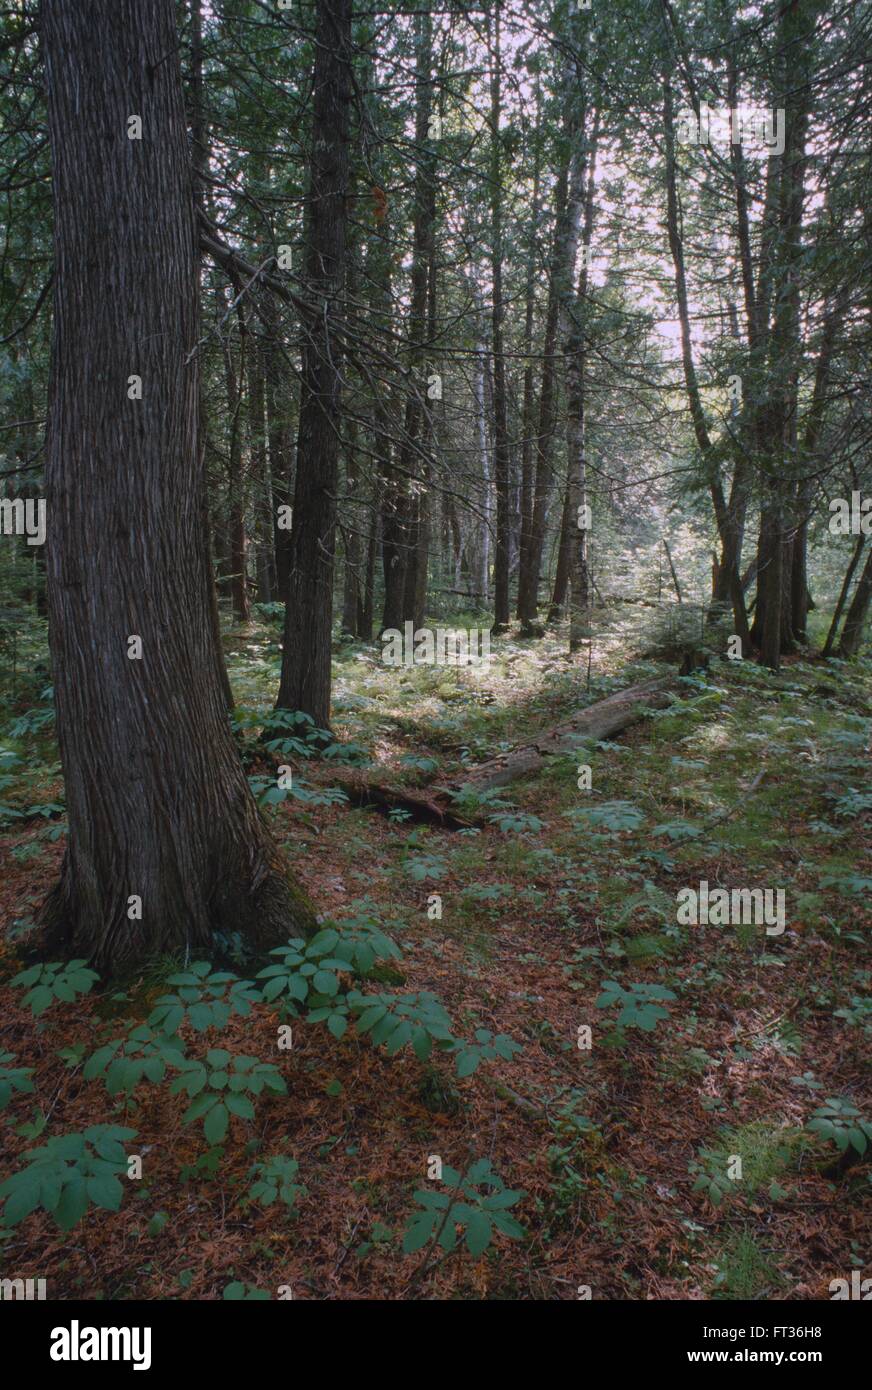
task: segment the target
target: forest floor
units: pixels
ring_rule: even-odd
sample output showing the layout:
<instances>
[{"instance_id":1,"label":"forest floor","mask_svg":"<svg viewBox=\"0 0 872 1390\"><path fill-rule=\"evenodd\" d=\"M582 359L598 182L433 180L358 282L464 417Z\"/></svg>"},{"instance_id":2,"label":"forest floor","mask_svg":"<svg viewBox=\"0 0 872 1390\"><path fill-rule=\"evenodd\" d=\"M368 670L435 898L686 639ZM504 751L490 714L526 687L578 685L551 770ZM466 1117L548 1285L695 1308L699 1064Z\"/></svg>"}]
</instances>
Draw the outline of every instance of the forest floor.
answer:
<instances>
[{"instance_id":1,"label":"forest floor","mask_svg":"<svg viewBox=\"0 0 872 1390\"><path fill-rule=\"evenodd\" d=\"M296 793L266 811L295 869L325 919L375 921L403 950L376 988L434 992L460 1037L506 1034L523 1049L460 1077L450 1053L387 1052L349 1029L338 1040L321 1024L295 1020L291 1051L276 1048L280 1017L270 1003L187 1040L276 1063L288 1092L258 1099L256 1120L232 1117L225 1142L209 1147L200 1125L182 1123L188 1099L147 1083L115 1099L82 1072L91 1051L150 1010L174 964L163 961L119 996L94 991L33 1018L10 979L24 966L30 919L59 862L62 790L43 707L19 715L3 745L8 815L1 836L0 1049L33 1070L34 1092L15 1094L0 1120L3 1177L45 1138L104 1122L130 1125L145 1171L117 1212L94 1209L66 1234L41 1210L0 1234L2 1273L48 1277L50 1298L220 1298L229 1284L302 1298L577 1299L829 1299L829 1283L869 1264L870 1161L808 1128L816 1109L837 1098L870 1119L868 949L872 896L871 665L791 660L775 677L751 663L716 662L705 679L691 678L672 707L650 714L618 738L550 761L545 770L475 808L476 826L453 832L332 799L346 764L372 758L362 775L415 788L440 783L613 690L673 667L633 658L635 614L621 608L593 651L592 681L566 658L563 631L536 642L500 638L487 669L384 668L375 647L342 645L335 666L334 742L323 757L292 758ZM431 1155L463 1172L483 1158L520 1198L510 1212L525 1230L522 1239L497 1233L485 1252L402 1253L401 1237L419 1208L414 1192L449 1190L426 1176ZM278 630L261 622L228 637L228 658L251 775L265 777L253 740L277 689ZM711 887L785 889L786 930L677 923L676 893L706 880ZM295 1204L261 1206L246 1199L253 1161L277 1154L297 1160ZM611 980L633 997L621 1027ZM579 763L592 768L592 790L579 790ZM666 991L653 1009L642 985Z\"/></svg>"}]
</instances>

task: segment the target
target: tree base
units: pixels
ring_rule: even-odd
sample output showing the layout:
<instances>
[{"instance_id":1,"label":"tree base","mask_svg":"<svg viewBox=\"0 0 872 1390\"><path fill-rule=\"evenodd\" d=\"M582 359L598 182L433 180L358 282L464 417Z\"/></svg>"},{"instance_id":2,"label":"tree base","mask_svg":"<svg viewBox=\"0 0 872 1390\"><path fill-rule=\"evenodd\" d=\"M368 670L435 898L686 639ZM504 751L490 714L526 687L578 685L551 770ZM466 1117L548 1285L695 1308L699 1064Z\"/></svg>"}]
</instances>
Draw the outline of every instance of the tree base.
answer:
<instances>
[{"instance_id":1,"label":"tree base","mask_svg":"<svg viewBox=\"0 0 872 1390\"><path fill-rule=\"evenodd\" d=\"M223 937L226 944L238 935L254 957L266 957L270 950L294 937L311 937L320 929L316 911L307 894L275 858L277 862L261 868L249 882L221 880L202 890L195 901L191 891L179 898L174 912L162 911L157 922L128 917L128 903L119 904L107 915L89 910L72 888L72 877L67 856L61 868L61 876L40 907L36 920L44 954L84 959L100 973L111 977L161 955L199 954L209 958L222 948L216 937Z\"/></svg>"}]
</instances>

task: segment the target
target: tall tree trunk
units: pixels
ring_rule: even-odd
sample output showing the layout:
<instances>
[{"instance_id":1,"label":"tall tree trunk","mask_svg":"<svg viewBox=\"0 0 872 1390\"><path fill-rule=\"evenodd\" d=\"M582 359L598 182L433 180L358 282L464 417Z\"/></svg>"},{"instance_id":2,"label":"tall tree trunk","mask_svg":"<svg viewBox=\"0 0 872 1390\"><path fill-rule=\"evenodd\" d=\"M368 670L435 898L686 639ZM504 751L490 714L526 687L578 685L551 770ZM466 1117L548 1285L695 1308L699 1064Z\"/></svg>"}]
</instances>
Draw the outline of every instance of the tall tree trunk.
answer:
<instances>
[{"instance_id":1,"label":"tall tree trunk","mask_svg":"<svg viewBox=\"0 0 872 1390\"><path fill-rule=\"evenodd\" d=\"M194 194L197 205L203 208L205 201L205 174L208 168L209 147L204 105L203 68L202 0L191 0L190 117L192 167L194 176ZM202 542L205 561L208 612L212 631L217 675L228 711L233 709L234 701L222 647L220 621L211 540L211 528L206 469L206 446L207 416L201 381L198 409L198 435L201 457L201 512Z\"/></svg>"},{"instance_id":2,"label":"tall tree trunk","mask_svg":"<svg viewBox=\"0 0 872 1390\"><path fill-rule=\"evenodd\" d=\"M349 418L347 425L347 435L345 445L345 485L347 500L346 520L343 529L344 553L341 632L356 638L361 636L360 626L363 603L363 588L365 581L362 569L364 519L368 513L360 498L362 479L359 469L358 450L358 425L356 419Z\"/></svg>"},{"instance_id":3,"label":"tall tree trunk","mask_svg":"<svg viewBox=\"0 0 872 1390\"><path fill-rule=\"evenodd\" d=\"M564 489L564 497L560 528L555 575L548 615L549 624L558 622L562 616L569 591L573 533L576 519L572 516L573 486L571 478L567 477Z\"/></svg>"},{"instance_id":4,"label":"tall tree trunk","mask_svg":"<svg viewBox=\"0 0 872 1390\"><path fill-rule=\"evenodd\" d=\"M553 489L553 438L556 416L558 337L561 313L572 290L584 195L585 157L581 136L584 122L584 108L579 93L579 75L575 61L567 61L563 81L566 109L563 137L565 153L555 190L555 227L545 328L538 428L535 444L536 473L526 562L519 577L519 614L523 632L534 633L537 614L540 571L544 550L547 516Z\"/></svg>"},{"instance_id":5,"label":"tall tree trunk","mask_svg":"<svg viewBox=\"0 0 872 1390\"><path fill-rule=\"evenodd\" d=\"M806 421L800 461L805 472L798 489L798 524L792 547L791 602L791 626L798 640L805 642L807 638L807 615L812 605L808 577L808 520L813 502L818 449L827 406L834 349L850 299L851 289L850 285L843 288L826 311L816 366L812 401Z\"/></svg>"},{"instance_id":6,"label":"tall tree trunk","mask_svg":"<svg viewBox=\"0 0 872 1390\"><path fill-rule=\"evenodd\" d=\"M374 521L371 536L378 536L383 572L383 605L381 629L402 629L405 584L406 534L409 483L394 466L394 448L391 438L387 391L376 389L372 410L372 426L376 490L373 501L379 510L378 522ZM379 231L372 234L367 253L367 270L370 287L370 307L373 336L380 335L391 321L392 305L391 251L387 224L385 220Z\"/></svg>"},{"instance_id":7,"label":"tall tree trunk","mask_svg":"<svg viewBox=\"0 0 872 1390\"><path fill-rule=\"evenodd\" d=\"M224 350L226 392L230 426L228 476L228 519L230 575L230 590L234 617L238 622L250 621L250 601L247 574L248 541L246 523L247 484L243 455L242 410L246 359L247 331L241 306L237 306L237 314L240 330L240 348L238 373L234 362L232 341L226 342Z\"/></svg>"},{"instance_id":8,"label":"tall tree trunk","mask_svg":"<svg viewBox=\"0 0 872 1390\"><path fill-rule=\"evenodd\" d=\"M588 572L587 483L587 459L584 438L584 367L587 352L586 331L588 260L594 227L594 199L600 112L596 110L587 149L587 189L584 198L584 218L581 234L582 260L576 299L563 308L563 331L565 335L566 419L566 490L560 522L560 542L549 620L558 621L571 587L573 596L569 643L570 652L579 651L590 607L590 576Z\"/></svg>"},{"instance_id":9,"label":"tall tree trunk","mask_svg":"<svg viewBox=\"0 0 872 1390\"><path fill-rule=\"evenodd\" d=\"M415 629L422 627L424 622L428 584L430 533L429 489L432 472L431 454L433 435L433 420L430 392L431 374L428 369L425 399L421 408L418 445L419 453L418 465L421 481L411 497L404 592L404 612L406 619L411 619ZM435 336L435 242L431 236L427 272L427 340L433 343Z\"/></svg>"},{"instance_id":10,"label":"tall tree trunk","mask_svg":"<svg viewBox=\"0 0 872 1390\"><path fill-rule=\"evenodd\" d=\"M489 588L491 501L491 484L485 386L486 351L481 330L476 350L473 385L476 449L476 478L481 481L482 517L476 533L474 588L482 606L487 605Z\"/></svg>"},{"instance_id":11,"label":"tall tree trunk","mask_svg":"<svg viewBox=\"0 0 872 1390\"><path fill-rule=\"evenodd\" d=\"M268 295L264 301L264 312L271 327L265 346L264 374L265 378L265 400L271 493L271 506L276 596L278 601L286 603L288 598L291 556L291 530L279 524L288 514L281 509L292 507L294 472L294 449L292 405L288 399L292 389L292 380L278 342L278 325L275 321L275 305Z\"/></svg>"},{"instance_id":12,"label":"tall tree trunk","mask_svg":"<svg viewBox=\"0 0 872 1390\"><path fill-rule=\"evenodd\" d=\"M375 571L379 540L379 527L380 517L377 499L378 493L378 482L374 479L369 507L369 530L367 544L364 584L359 592L358 635L367 642L371 641L374 616Z\"/></svg>"},{"instance_id":13,"label":"tall tree trunk","mask_svg":"<svg viewBox=\"0 0 872 1390\"><path fill-rule=\"evenodd\" d=\"M272 490L267 445L265 410L264 345L259 339L253 321L250 321L249 342L248 408L250 472L254 506L254 536L256 551L257 596L260 603L271 603L274 588L273 569L274 559L272 525Z\"/></svg>"},{"instance_id":14,"label":"tall tree trunk","mask_svg":"<svg viewBox=\"0 0 872 1390\"><path fill-rule=\"evenodd\" d=\"M838 655L843 658L851 658L857 655L862 644L864 628L872 598L872 549L870 551L846 617L838 650Z\"/></svg>"},{"instance_id":15,"label":"tall tree trunk","mask_svg":"<svg viewBox=\"0 0 872 1390\"><path fill-rule=\"evenodd\" d=\"M426 8L415 19L416 83L415 131L416 165L415 169L409 321L409 381L393 498L386 500L383 535L385 574L385 601L383 628L401 628L406 620L415 621L414 609L418 587L419 495L409 481L422 472L423 442L428 412L426 378L422 376L428 332L428 294L434 243L435 201L436 184L432 126L432 16Z\"/></svg>"},{"instance_id":16,"label":"tall tree trunk","mask_svg":"<svg viewBox=\"0 0 872 1390\"><path fill-rule=\"evenodd\" d=\"M522 434L521 449L521 472L519 492L519 520L518 583L515 615L521 620L521 608L528 605L531 534L532 525L535 406L533 346L536 291L536 274L539 243L541 160L541 94L537 81L536 90L536 119L534 135L534 161L530 240L526 266L524 335L523 339L524 369L521 421Z\"/></svg>"},{"instance_id":17,"label":"tall tree trunk","mask_svg":"<svg viewBox=\"0 0 872 1390\"><path fill-rule=\"evenodd\" d=\"M861 558L865 543L866 537L861 533L857 538L852 553L841 587L822 654L825 658L831 656L835 645L842 613L848 598L854 574Z\"/></svg>"},{"instance_id":18,"label":"tall tree trunk","mask_svg":"<svg viewBox=\"0 0 872 1390\"><path fill-rule=\"evenodd\" d=\"M345 635L358 637L358 615L360 608L360 516L358 507L354 505L349 511L346 524L343 529L344 546L343 588L341 630ZM360 481L357 469L357 430L355 422L349 421L347 443L345 453L345 479L346 491L349 502L355 502Z\"/></svg>"},{"instance_id":19,"label":"tall tree trunk","mask_svg":"<svg viewBox=\"0 0 872 1390\"><path fill-rule=\"evenodd\" d=\"M45 0L42 17L55 216L54 311L46 485L50 531L48 561L50 628L58 733L66 790L70 838L59 881L40 914L50 937L109 973L159 951L209 949L214 930L239 931L254 943L271 944L316 926L311 904L281 868L278 852L257 811L230 733L216 672L201 527L201 461L198 447L197 272L195 222L173 0ZM128 139L128 116L142 115L142 141ZM141 377L142 399L128 397L129 377Z\"/></svg>"},{"instance_id":20,"label":"tall tree trunk","mask_svg":"<svg viewBox=\"0 0 872 1390\"><path fill-rule=\"evenodd\" d=\"M358 618L361 607L361 524L362 512L359 495L361 481L358 454L358 423L356 414L350 412L346 424L344 453L345 505L343 511L343 562L341 630L346 636L359 637ZM346 298L349 321L355 313L359 290L357 249L349 247L346 268Z\"/></svg>"},{"instance_id":21,"label":"tall tree trunk","mask_svg":"<svg viewBox=\"0 0 872 1390\"><path fill-rule=\"evenodd\" d=\"M801 347L800 303L804 188L807 137L812 90L814 28L824 0L795 0L780 11L775 106L784 110L784 148L777 174L776 233L767 246L767 297L772 306L772 322L767 344L766 400L758 413L759 450L763 495L758 566L758 589L753 636L759 635L762 663L777 670L782 652L793 645L791 584L792 580L798 465L796 423Z\"/></svg>"},{"instance_id":22,"label":"tall tree trunk","mask_svg":"<svg viewBox=\"0 0 872 1390\"><path fill-rule=\"evenodd\" d=\"M494 15L490 89L491 103L490 133L492 317L491 326L493 362L494 476L496 499L496 529L494 567L494 632L506 631L509 623L510 487L510 459L503 326L505 312L502 277L503 245L503 212L502 159L500 129L501 107L501 44L500 13L497 5Z\"/></svg>"},{"instance_id":23,"label":"tall tree trunk","mask_svg":"<svg viewBox=\"0 0 872 1390\"><path fill-rule=\"evenodd\" d=\"M708 469L710 494L722 552L719 570L724 571L732 605L735 629L745 649L749 641L748 621L739 569L739 532L732 523L719 468L714 457L694 363L683 240L681 230L676 166L674 113L671 78L666 70L663 78L666 192L667 196L667 231L673 267L681 337L682 361L689 407L697 444Z\"/></svg>"},{"instance_id":24,"label":"tall tree trunk","mask_svg":"<svg viewBox=\"0 0 872 1390\"><path fill-rule=\"evenodd\" d=\"M564 521L567 527L567 565L571 596L569 649L571 654L579 650L588 631L590 599L590 580L588 550L588 509L586 444L585 435L585 387L587 294L589 278L589 253L592 239L595 208L595 175L600 126L600 113L598 108L594 113L592 127L586 149L587 179L581 240L584 253L575 304L567 304L564 315L566 339L565 354L567 428L567 488Z\"/></svg>"},{"instance_id":25,"label":"tall tree trunk","mask_svg":"<svg viewBox=\"0 0 872 1390\"><path fill-rule=\"evenodd\" d=\"M419 494L415 559L415 586L411 596L413 621L416 629L424 625L428 590L431 536L432 526L430 487L433 467L432 456L435 429L433 407L428 387L422 427L422 447L424 454L421 463L424 485ZM436 271L435 236L430 243L430 258L428 268L427 336L431 343L435 341L437 332L436 313Z\"/></svg>"},{"instance_id":26,"label":"tall tree trunk","mask_svg":"<svg viewBox=\"0 0 872 1390\"><path fill-rule=\"evenodd\" d=\"M306 711L319 727L328 727L330 714L332 616L340 419L341 369L337 321L342 317L336 303L343 289L349 171L349 111L352 88L351 59L351 0L318 0L305 275L304 345L289 588L284 627L282 673L276 707Z\"/></svg>"}]
</instances>

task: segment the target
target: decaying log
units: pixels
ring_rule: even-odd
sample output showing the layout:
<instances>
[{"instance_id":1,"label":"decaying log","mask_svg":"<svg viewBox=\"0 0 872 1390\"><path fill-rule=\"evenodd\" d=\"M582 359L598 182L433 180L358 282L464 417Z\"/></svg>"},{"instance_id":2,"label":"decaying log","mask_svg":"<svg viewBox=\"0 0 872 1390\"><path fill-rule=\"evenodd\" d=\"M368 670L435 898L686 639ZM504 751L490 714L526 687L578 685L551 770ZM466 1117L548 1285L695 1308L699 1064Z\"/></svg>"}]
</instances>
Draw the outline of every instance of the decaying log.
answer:
<instances>
[{"instance_id":1,"label":"decaying log","mask_svg":"<svg viewBox=\"0 0 872 1390\"><path fill-rule=\"evenodd\" d=\"M647 681L614 694L577 713L571 719L543 732L533 741L469 770L463 778L450 785L449 790L456 790L463 786L480 792L509 783L539 770L547 758L557 753L572 751L583 740L603 740L623 730L639 720L646 709L661 708L669 704L676 689L675 677L669 676Z\"/></svg>"},{"instance_id":2,"label":"decaying log","mask_svg":"<svg viewBox=\"0 0 872 1390\"><path fill-rule=\"evenodd\" d=\"M451 797L447 790L423 788L417 789L378 784L368 781L360 774L342 775L335 779L354 805L375 806L384 811L405 810L414 820L433 823L447 829L459 829L470 828L476 824L476 818L462 815L452 809Z\"/></svg>"},{"instance_id":3,"label":"decaying log","mask_svg":"<svg viewBox=\"0 0 872 1390\"><path fill-rule=\"evenodd\" d=\"M463 787L479 793L510 783L540 770L549 756L574 750L580 741L606 739L637 722L646 710L665 707L677 691L675 677L669 676L650 680L616 693L580 711L570 719L543 732L534 740L466 771L462 777L434 788L418 790L373 784L359 774L344 775L338 780L354 804L373 804L385 809L405 809L416 819L434 822L448 828L463 828L475 824L475 820L465 817L453 808L453 796Z\"/></svg>"}]
</instances>

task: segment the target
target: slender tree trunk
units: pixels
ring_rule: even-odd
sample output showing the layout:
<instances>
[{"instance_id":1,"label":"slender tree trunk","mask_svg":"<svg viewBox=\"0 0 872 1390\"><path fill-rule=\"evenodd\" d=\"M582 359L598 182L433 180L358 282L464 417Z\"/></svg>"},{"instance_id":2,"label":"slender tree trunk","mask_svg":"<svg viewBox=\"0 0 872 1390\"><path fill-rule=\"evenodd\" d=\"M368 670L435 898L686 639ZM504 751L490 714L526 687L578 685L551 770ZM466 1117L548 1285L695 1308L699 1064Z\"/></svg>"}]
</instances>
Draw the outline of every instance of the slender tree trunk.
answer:
<instances>
[{"instance_id":1,"label":"slender tree trunk","mask_svg":"<svg viewBox=\"0 0 872 1390\"><path fill-rule=\"evenodd\" d=\"M865 625L872 597L872 549L870 551L846 617L838 650L838 656L848 659L857 655L861 647Z\"/></svg>"},{"instance_id":2,"label":"slender tree trunk","mask_svg":"<svg viewBox=\"0 0 872 1390\"><path fill-rule=\"evenodd\" d=\"M565 521L567 528L568 562L570 589L570 654L578 651L589 632L589 615L591 592L588 550L589 531L585 426L585 389L587 292L589 279L589 259L595 211L595 174L600 125L600 114L598 108L594 113L590 137L586 145L587 180L581 241L584 253L575 303L567 305L564 313L566 338L565 357L567 425L567 463L568 477Z\"/></svg>"},{"instance_id":3,"label":"slender tree trunk","mask_svg":"<svg viewBox=\"0 0 872 1390\"><path fill-rule=\"evenodd\" d=\"M374 501L379 508L378 523L373 525L373 535L379 535L384 589L381 629L401 629L403 625L409 480L402 476L394 465L394 448L390 435L390 422L384 391L376 390L372 411L372 422L377 490ZM367 266L370 285L370 304L373 334L377 335L391 320L392 304L391 256L387 225L383 223L380 233L374 233L368 249Z\"/></svg>"},{"instance_id":4,"label":"slender tree trunk","mask_svg":"<svg viewBox=\"0 0 872 1390\"><path fill-rule=\"evenodd\" d=\"M460 589L462 578L462 564L463 542L454 498L446 495L445 502L445 510L450 530L453 581L455 589Z\"/></svg>"},{"instance_id":5,"label":"slender tree trunk","mask_svg":"<svg viewBox=\"0 0 872 1390\"><path fill-rule=\"evenodd\" d=\"M494 570L494 632L506 631L510 618L509 593L510 517L510 458L503 328L505 309L503 299L502 265L503 257L503 218L502 159L500 139L502 57L499 7L495 7L490 87L491 105L490 135L492 316L491 327L493 362L494 475L496 499L496 528Z\"/></svg>"},{"instance_id":6,"label":"slender tree trunk","mask_svg":"<svg viewBox=\"0 0 872 1390\"><path fill-rule=\"evenodd\" d=\"M476 349L473 388L477 464L476 475L481 482L482 516L477 536L474 587L482 605L487 605L489 588L491 500L491 482L489 460L489 445L485 396L485 374L486 358L485 347L480 333Z\"/></svg>"},{"instance_id":7,"label":"slender tree trunk","mask_svg":"<svg viewBox=\"0 0 872 1390\"><path fill-rule=\"evenodd\" d=\"M346 525L343 530L344 546L343 591L341 629L347 636L358 637L358 614L360 606L360 535L359 531L360 519L358 506L349 507ZM350 501L355 500L360 481L357 471L356 448L356 423L349 421L347 443L345 453L346 462L345 475L346 492Z\"/></svg>"},{"instance_id":8,"label":"slender tree trunk","mask_svg":"<svg viewBox=\"0 0 872 1390\"><path fill-rule=\"evenodd\" d=\"M553 436L556 418L558 339L561 316L572 289L584 196L585 158L582 136L584 121L583 103L579 94L579 75L574 62L567 61L564 75L566 114L564 130L565 154L555 190L555 228L545 329L538 429L536 440L536 473L526 567L519 577L519 613L523 631L531 634L536 631L540 571L544 551L547 516L553 489Z\"/></svg>"},{"instance_id":9,"label":"slender tree trunk","mask_svg":"<svg viewBox=\"0 0 872 1390\"><path fill-rule=\"evenodd\" d=\"M191 0L190 123L194 196L198 206L203 207L205 202L205 174L208 168L209 148L204 106L202 12L201 0ZM228 710L233 710L234 701L223 652L214 565L212 556L211 529L206 467L207 414L201 383L198 405L198 435L201 457L201 493L202 541L205 560L208 612L212 630L217 674Z\"/></svg>"},{"instance_id":10,"label":"slender tree trunk","mask_svg":"<svg viewBox=\"0 0 872 1390\"><path fill-rule=\"evenodd\" d=\"M666 155L667 231L674 271L676 296L680 324L683 368L690 413L699 450L708 465L713 509L722 550L720 570L724 571L732 605L735 628L744 648L748 646L749 636L747 614L739 572L738 531L731 519L720 472L712 456L712 446L701 398L694 361L683 241L681 233L676 166L674 116L671 78L666 71L663 80L665 149Z\"/></svg>"},{"instance_id":11,"label":"slender tree trunk","mask_svg":"<svg viewBox=\"0 0 872 1390\"><path fill-rule=\"evenodd\" d=\"M330 714L332 615L338 471L341 376L340 344L335 325L341 317L336 301L343 288L349 172L349 111L351 95L351 0L318 0L311 161L307 211L306 298L300 414L288 598L285 615L282 672L276 707L306 711L319 727L328 727Z\"/></svg>"},{"instance_id":12,"label":"slender tree trunk","mask_svg":"<svg viewBox=\"0 0 872 1390\"><path fill-rule=\"evenodd\" d=\"M430 393L431 374L428 370L425 398L421 407L418 444L419 454L417 470L422 478L411 499L408 531L404 599L404 616L412 621L415 629L421 628L424 622L428 581L430 538L429 488L432 473L431 456L433 433L433 420ZM433 342L435 335L435 244L431 236L427 272L427 340Z\"/></svg>"},{"instance_id":13,"label":"slender tree trunk","mask_svg":"<svg viewBox=\"0 0 872 1390\"><path fill-rule=\"evenodd\" d=\"M269 944L315 928L314 910L281 867L277 849L258 814L231 736L216 670L202 535L201 459L198 444L198 327L196 233L173 0L45 0L42 16L55 215L54 310L46 487L51 528L48 558L50 628L58 733L66 790L70 838L59 881L41 911L49 936L110 974L155 952L210 948L213 930L239 931L254 943ZM142 141L128 139L128 116L142 116ZM142 379L141 400L129 397L130 377Z\"/></svg>"},{"instance_id":14,"label":"slender tree trunk","mask_svg":"<svg viewBox=\"0 0 872 1390\"><path fill-rule=\"evenodd\" d=\"M234 699L224 658L221 637L220 615L214 563L212 555L210 517L207 487L206 457L206 418L202 390L200 389L198 400L198 443L200 462L201 534L204 570L207 590L206 597L207 610L212 637L216 677L222 692L225 708L230 712L234 707Z\"/></svg>"},{"instance_id":15,"label":"slender tree trunk","mask_svg":"<svg viewBox=\"0 0 872 1390\"><path fill-rule=\"evenodd\" d=\"M827 406L834 350L850 299L851 289L850 285L843 287L826 312L816 366L813 396L806 423L801 454L802 466L810 472L801 480L798 499L799 521L793 542L791 604L791 625L798 639L805 642L807 635L807 615L812 606L808 576L808 521L814 495L814 479L821 433Z\"/></svg>"},{"instance_id":16,"label":"slender tree trunk","mask_svg":"<svg viewBox=\"0 0 872 1390\"><path fill-rule=\"evenodd\" d=\"M256 550L257 594L259 602L266 603L272 602L273 584L273 540L271 519L272 493L266 434L263 346L253 329L254 325L250 322L249 341L248 408L250 473L254 507L253 531Z\"/></svg>"},{"instance_id":17,"label":"slender tree trunk","mask_svg":"<svg viewBox=\"0 0 872 1390\"><path fill-rule=\"evenodd\" d=\"M431 119L432 105L432 17L427 9L416 16L415 46L416 50L415 167L411 279L409 318L409 378L394 497L386 500L383 535L385 574L385 602L383 628L401 628L406 620L414 621L415 598L418 591L417 572L419 529L419 496L410 488L410 479L422 472L422 435L426 434L427 382L421 368L425 367L425 340L428 335L428 292L434 241L435 203L435 157Z\"/></svg>"},{"instance_id":18,"label":"slender tree trunk","mask_svg":"<svg viewBox=\"0 0 872 1390\"><path fill-rule=\"evenodd\" d=\"M537 82L532 207L532 226L526 271L525 300L525 318L523 344L525 366L524 370L522 412L521 473L519 493L519 511L520 515L516 617L522 618L522 606L529 605L529 579L534 477L533 466L534 457L535 405L533 350L537 258L539 251L540 190L541 170L541 95Z\"/></svg>"},{"instance_id":19,"label":"slender tree trunk","mask_svg":"<svg viewBox=\"0 0 872 1390\"><path fill-rule=\"evenodd\" d=\"M779 12L776 106L784 109L784 149L778 170L775 202L776 224L773 239L767 240L767 295L772 305L772 324L767 343L768 355L765 402L758 413L759 461L763 477L764 504L761 513L757 602L753 635L759 634L762 663L778 670L781 653L794 645L791 595L798 467L796 424L801 346L800 295L806 142L812 93L812 54L814 26L824 0L795 0Z\"/></svg>"},{"instance_id":20,"label":"slender tree trunk","mask_svg":"<svg viewBox=\"0 0 872 1390\"><path fill-rule=\"evenodd\" d=\"M242 407L245 372L247 332L240 306L237 316L240 328L240 345L238 374L234 361L232 341L226 342L224 350L226 391L230 424L228 477L228 517L230 577L230 589L234 618L240 622L248 622L250 618L250 601L247 574L248 541L246 523L247 490L243 454Z\"/></svg>"},{"instance_id":21,"label":"slender tree trunk","mask_svg":"<svg viewBox=\"0 0 872 1390\"><path fill-rule=\"evenodd\" d=\"M572 512L573 496L573 484L571 478L567 476L561 519L555 575L548 615L549 623L558 622L562 616L569 592L570 575L574 521Z\"/></svg>"},{"instance_id":22,"label":"slender tree trunk","mask_svg":"<svg viewBox=\"0 0 872 1390\"><path fill-rule=\"evenodd\" d=\"M374 616L375 571L379 540L379 524L380 518L377 500L377 482L374 481L372 494L369 507L369 530L366 555L366 563L364 584L359 599L358 635L367 642L371 641Z\"/></svg>"},{"instance_id":23,"label":"slender tree trunk","mask_svg":"<svg viewBox=\"0 0 872 1390\"><path fill-rule=\"evenodd\" d=\"M264 367L266 423L271 493L271 509L276 599L286 604L288 596L290 570L291 530L278 523L286 514L282 509L292 507L294 468L293 407L288 399L292 390L292 380L279 347L273 301L266 296L263 309L272 328L266 338Z\"/></svg>"},{"instance_id":24,"label":"slender tree trunk","mask_svg":"<svg viewBox=\"0 0 872 1390\"><path fill-rule=\"evenodd\" d=\"M341 631L348 636L357 637L361 579L360 572L360 526L361 512L358 499L360 483L358 452L358 423L355 415L350 412L346 422L344 448L345 503L343 511L343 561ZM349 319L354 313L359 290L357 253L355 248L349 248L346 260L346 297Z\"/></svg>"},{"instance_id":25,"label":"slender tree trunk","mask_svg":"<svg viewBox=\"0 0 872 1390\"><path fill-rule=\"evenodd\" d=\"M822 654L825 658L831 656L835 645L842 613L846 604L854 574L861 558L865 543L865 536L861 533L857 538L843 581L837 603L832 618L830 627Z\"/></svg>"}]
</instances>

